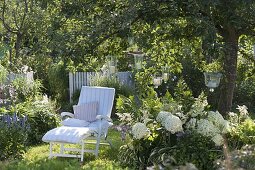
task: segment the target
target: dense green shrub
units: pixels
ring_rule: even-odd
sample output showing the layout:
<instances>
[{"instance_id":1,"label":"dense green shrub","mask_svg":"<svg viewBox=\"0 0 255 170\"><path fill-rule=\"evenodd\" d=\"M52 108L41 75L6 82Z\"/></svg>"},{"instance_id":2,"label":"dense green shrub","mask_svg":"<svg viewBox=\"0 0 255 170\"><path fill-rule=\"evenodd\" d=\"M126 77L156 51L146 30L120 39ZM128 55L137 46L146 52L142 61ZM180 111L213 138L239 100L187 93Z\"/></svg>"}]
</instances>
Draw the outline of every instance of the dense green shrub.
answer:
<instances>
[{"instance_id":1,"label":"dense green shrub","mask_svg":"<svg viewBox=\"0 0 255 170\"><path fill-rule=\"evenodd\" d=\"M115 88L116 97L120 96L118 95L128 96L133 94L134 92L132 88L126 85L121 83L115 76L109 76L97 74L91 79L91 85L93 86L110 87Z\"/></svg>"},{"instance_id":2,"label":"dense green shrub","mask_svg":"<svg viewBox=\"0 0 255 170\"><path fill-rule=\"evenodd\" d=\"M7 115L2 115L0 118L0 160L4 160L12 158L20 158L27 148L27 139L29 130L29 126L26 121L27 117L21 118L17 117L15 113L13 116Z\"/></svg>"},{"instance_id":3,"label":"dense green shrub","mask_svg":"<svg viewBox=\"0 0 255 170\"><path fill-rule=\"evenodd\" d=\"M42 142L42 137L45 133L51 129L56 128L59 122L59 118L56 113L56 109L54 104L51 102L37 100L33 102L27 102L21 103L17 105L16 106L17 111L21 114L27 114L28 116L28 121L30 125L31 130L29 134L28 135L28 140L29 144L37 144Z\"/></svg>"},{"instance_id":4,"label":"dense green shrub","mask_svg":"<svg viewBox=\"0 0 255 170\"><path fill-rule=\"evenodd\" d=\"M69 101L69 99L68 94L69 96L68 89L68 85L69 87L68 80L68 71L66 70L66 66L64 62L62 61L60 61L60 62L52 64L47 73L49 84L49 94L52 98L56 100L57 104L58 104L64 108Z\"/></svg>"}]
</instances>

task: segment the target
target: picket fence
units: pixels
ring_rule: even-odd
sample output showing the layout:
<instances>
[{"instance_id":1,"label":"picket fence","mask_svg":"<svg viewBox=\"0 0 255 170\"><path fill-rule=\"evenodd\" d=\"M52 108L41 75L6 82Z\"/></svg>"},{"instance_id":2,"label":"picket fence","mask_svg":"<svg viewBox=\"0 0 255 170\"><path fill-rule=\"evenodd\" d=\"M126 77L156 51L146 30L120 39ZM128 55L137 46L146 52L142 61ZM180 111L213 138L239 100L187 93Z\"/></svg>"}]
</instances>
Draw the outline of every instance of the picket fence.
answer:
<instances>
[{"instance_id":1,"label":"picket fence","mask_svg":"<svg viewBox=\"0 0 255 170\"><path fill-rule=\"evenodd\" d=\"M72 97L74 93L76 90L80 90L82 86L91 86L91 79L97 74L102 75L102 73L90 72L79 72L71 73L70 71L69 76L69 90L70 102L72 102ZM131 72L117 72L116 75L120 83L124 84L130 87L134 86L133 85L132 74Z\"/></svg>"}]
</instances>

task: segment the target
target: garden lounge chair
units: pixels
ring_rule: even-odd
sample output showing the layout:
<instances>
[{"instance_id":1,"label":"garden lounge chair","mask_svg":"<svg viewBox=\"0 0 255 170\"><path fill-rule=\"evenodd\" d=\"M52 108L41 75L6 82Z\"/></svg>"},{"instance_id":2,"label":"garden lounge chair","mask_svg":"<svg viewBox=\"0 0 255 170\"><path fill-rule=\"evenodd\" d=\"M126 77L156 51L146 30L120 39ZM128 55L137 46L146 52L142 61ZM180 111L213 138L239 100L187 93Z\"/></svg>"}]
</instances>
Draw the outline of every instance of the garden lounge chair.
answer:
<instances>
[{"instance_id":1,"label":"garden lounge chair","mask_svg":"<svg viewBox=\"0 0 255 170\"><path fill-rule=\"evenodd\" d=\"M81 158L81 162L83 162L84 152L94 153L97 158L98 154L99 146L102 138L106 140L108 129L112 124L110 118L112 110L115 92L115 88L99 87L95 87L83 86L80 95L78 103L79 104L74 106L74 114L67 112L62 112L61 115L63 117L67 116L72 117L66 119L62 121L62 126L56 128L49 131L43 136L42 141L50 143L50 152L49 157L51 158L55 156L58 157L74 157ZM53 153L53 144L60 144L60 153ZM91 140L94 140L95 149L85 149L85 144L91 144ZM77 144L81 145L81 148L68 148L64 146L66 144ZM81 154L76 155L68 153L68 154L64 151L75 151Z\"/></svg>"}]
</instances>

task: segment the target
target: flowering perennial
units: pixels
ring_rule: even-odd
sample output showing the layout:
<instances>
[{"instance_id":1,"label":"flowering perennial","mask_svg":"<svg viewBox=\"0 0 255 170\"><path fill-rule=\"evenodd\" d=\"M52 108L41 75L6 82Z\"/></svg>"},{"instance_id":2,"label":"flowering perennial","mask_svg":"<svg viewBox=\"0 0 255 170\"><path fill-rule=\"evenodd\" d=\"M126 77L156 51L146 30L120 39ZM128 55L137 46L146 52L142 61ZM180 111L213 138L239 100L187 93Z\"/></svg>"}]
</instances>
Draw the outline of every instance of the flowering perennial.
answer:
<instances>
[{"instance_id":1,"label":"flowering perennial","mask_svg":"<svg viewBox=\"0 0 255 170\"><path fill-rule=\"evenodd\" d=\"M186 128L191 129L195 129L197 121L195 118L191 118L189 122L186 123Z\"/></svg>"},{"instance_id":2,"label":"flowering perennial","mask_svg":"<svg viewBox=\"0 0 255 170\"><path fill-rule=\"evenodd\" d=\"M144 123L139 122L135 124L134 124L132 128L132 133L134 138L137 139L141 139L149 134L149 130L148 129Z\"/></svg>"},{"instance_id":3,"label":"flowering perennial","mask_svg":"<svg viewBox=\"0 0 255 170\"><path fill-rule=\"evenodd\" d=\"M156 121L160 123L162 123L160 124L164 126L166 118L171 115L172 115L170 112L162 111L161 110L156 118Z\"/></svg>"},{"instance_id":4,"label":"flowering perennial","mask_svg":"<svg viewBox=\"0 0 255 170\"><path fill-rule=\"evenodd\" d=\"M205 119L200 119L199 121L198 119L197 125L198 123L197 128L197 132L205 136L211 137L215 136L215 135L220 133L220 130L211 122Z\"/></svg>"},{"instance_id":5,"label":"flowering perennial","mask_svg":"<svg viewBox=\"0 0 255 170\"><path fill-rule=\"evenodd\" d=\"M182 122L179 117L178 117L174 115L169 115L171 116L167 116L165 120L164 127L173 134L177 132L179 132L183 131L182 124Z\"/></svg>"}]
</instances>

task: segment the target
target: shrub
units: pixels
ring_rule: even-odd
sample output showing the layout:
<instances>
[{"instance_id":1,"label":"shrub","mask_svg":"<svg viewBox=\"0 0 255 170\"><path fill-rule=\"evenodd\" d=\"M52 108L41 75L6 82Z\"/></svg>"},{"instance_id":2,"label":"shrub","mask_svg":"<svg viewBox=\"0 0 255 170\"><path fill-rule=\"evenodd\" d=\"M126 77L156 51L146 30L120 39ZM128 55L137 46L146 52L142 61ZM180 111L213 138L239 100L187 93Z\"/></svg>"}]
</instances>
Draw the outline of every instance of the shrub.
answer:
<instances>
[{"instance_id":1,"label":"shrub","mask_svg":"<svg viewBox=\"0 0 255 170\"><path fill-rule=\"evenodd\" d=\"M27 114L28 116L28 121L30 125L31 130L29 134L28 135L28 140L29 144L37 144L42 142L42 136L48 131L58 126L59 121L59 117L57 116L56 111L55 105L51 102L47 102L38 100L31 102L30 101L18 104L16 107L17 111L21 114Z\"/></svg>"},{"instance_id":2,"label":"shrub","mask_svg":"<svg viewBox=\"0 0 255 170\"><path fill-rule=\"evenodd\" d=\"M116 92L116 96L118 97L119 95L128 96L133 94L133 89L128 86L119 82L119 80L114 76L108 76L97 74L91 79L91 85L93 86L110 87L115 88Z\"/></svg>"},{"instance_id":3,"label":"shrub","mask_svg":"<svg viewBox=\"0 0 255 170\"><path fill-rule=\"evenodd\" d=\"M27 117L19 118L15 113L13 116L7 115L2 115L0 121L0 160L5 160L11 158L20 158L25 151L26 151L27 145L27 140L29 128L29 126L27 123Z\"/></svg>"}]
</instances>

